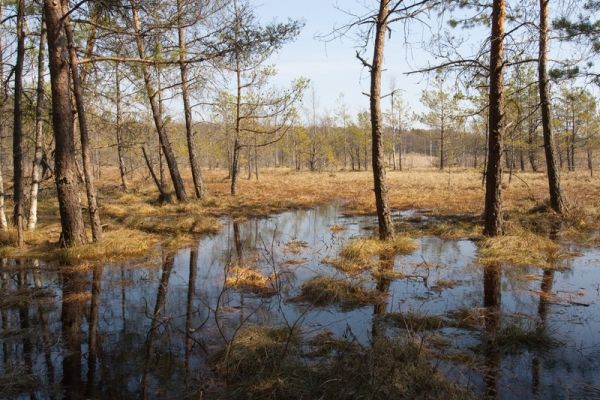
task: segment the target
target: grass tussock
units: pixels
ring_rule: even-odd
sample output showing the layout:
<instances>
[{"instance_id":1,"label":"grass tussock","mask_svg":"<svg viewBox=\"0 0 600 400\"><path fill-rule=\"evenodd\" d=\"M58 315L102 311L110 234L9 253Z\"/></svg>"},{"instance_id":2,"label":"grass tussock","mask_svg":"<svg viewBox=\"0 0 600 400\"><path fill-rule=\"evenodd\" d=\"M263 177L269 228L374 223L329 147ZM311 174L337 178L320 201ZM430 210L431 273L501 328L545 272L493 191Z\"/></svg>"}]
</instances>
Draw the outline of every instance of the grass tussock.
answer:
<instances>
[{"instance_id":1,"label":"grass tussock","mask_svg":"<svg viewBox=\"0 0 600 400\"><path fill-rule=\"evenodd\" d=\"M224 392L216 396L226 399L325 399L334 398L342 400L359 399L421 398L434 399L467 399L472 397L468 392L444 380L429 362L422 348L413 342L397 339L379 339L371 346L362 346L350 340L335 338L332 334L323 333L306 343L302 342L296 332L286 328L253 326L242 329L225 351L220 352L214 363L217 372L226 379L227 385Z\"/></svg>"},{"instance_id":2,"label":"grass tussock","mask_svg":"<svg viewBox=\"0 0 600 400\"><path fill-rule=\"evenodd\" d=\"M417 249L418 245L413 239L405 236L397 236L392 239L384 241L374 238L358 238L352 239L345 244L340 253L340 257L336 258L325 258L324 263L328 264L341 271L349 273L359 273L366 270L372 270L376 275L378 270L384 270L384 268L380 268L383 260L391 261L395 255L404 254L408 254ZM391 270L388 277L392 277L395 273ZM381 276L386 275L382 271Z\"/></svg>"},{"instance_id":3,"label":"grass tussock","mask_svg":"<svg viewBox=\"0 0 600 400\"><path fill-rule=\"evenodd\" d=\"M509 264L515 266L535 266L543 268L549 268L555 265L557 260L563 256L560 245L550 239L521 228L514 228L507 235L490 238L486 238L481 241L479 251L479 259L481 263L485 265L500 264Z\"/></svg>"},{"instance_id":4,"label":"grass tussock","mask_svg":"<svg viewBox=\"0 0 600 400\"><path fill-rule=\"evenodd\" d=\"M308 280L302 285L301 294L295 301L308 302L317 306L337 305L344 309L349 309L375 303L380 299L381 295L377 290L365 288L359 283L346 279L327 277L329 276L318 276Z\"/></svg>"},{"instance_id":5,"label":"grass tussock","mask_svg":"<svg viewBox=\"0 0 600 400\"><path fill-rule=\"evenodd\" d=\"M498 332L491 334L485 334L483 343L479 346L478 350L483 351L490 349L500 349L506 353L515 354L524 351L530 351L543 352L548 351L558 346L562 343L552 336L544 329L540 327L526 328L521 324L512 322L501 328Z\"/></svg>"},{"instance_id":6,"label":"grass tussock","mask_svg":"<svg viewBox=\"0 0 600 400\"><path fill-rule=\"evenodd\" d=\"M366 262L377 256L392 256L400 254L408 254L417 249L418 245L412 238L401 236L396 236L392 239L388 240L380 240L376 238L357 238L351 240L345 245L340 254L344 258L349 260L364 261Z\"/></svg>"},{"instance_id":7,"label":"grass tussock","mask_svg":"<svg viewBox=\"0 0 600 400\"><path fill-rule=\"evenodd\" d=\"M235 265L229 268L225 283L226 286L242 290L245 290L266 295L271 295L276 293L275 285L274 285L276 277L273 275L265 275L255 269L241 265Z\"/></svg>"},{"instance_id":8,"label":"grass tussock","mask_svg":"<svg viewBox=\"0 0 600 400\"><path fill-rule=\"evenodd\" d=\"M413 312L400 313L399 311L394 313L387 313L382 318L383 322L400 329L404 329L413 332L431 331L441 329L445 327L452 326L451 322L442 316L432 315L424 315Z\"/></svg>"},{"instance_id":9,"label":"grass tussock","mask_svg":"<svg viewBox=\"0 0 600 400\"><path fill-rule=\"evenodd\" d=\"M303 241L293 240L292 240L285 245L285 252L289 254L293 254L295 255L299 254L303 251L309 247L308 243Z\"/></svg>"}]
</instances>

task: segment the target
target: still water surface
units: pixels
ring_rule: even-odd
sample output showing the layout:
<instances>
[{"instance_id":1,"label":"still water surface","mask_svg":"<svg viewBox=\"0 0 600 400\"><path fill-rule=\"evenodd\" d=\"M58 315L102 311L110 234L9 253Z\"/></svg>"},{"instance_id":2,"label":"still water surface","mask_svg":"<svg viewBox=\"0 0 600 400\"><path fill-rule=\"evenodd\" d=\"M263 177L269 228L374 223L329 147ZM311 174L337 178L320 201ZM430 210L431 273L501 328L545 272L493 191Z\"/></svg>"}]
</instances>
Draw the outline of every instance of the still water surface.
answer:
<instances>
[{"instance_id":1,"label":"still water surface","mask_svg":"<svg viewBox=\"0 0 600 400\"><path fill-rule=\"evenodd\" d=\"M317 275L345 276L322 260L336 256L344 242L353 236L368 235L375 222L373 217L344 217L338 204L307 210L291 211L263 219L253 219L239 223L225 220L220 233L200 239L194 247L138 261L104 265L93 269L71 270L31 260L3 261L0 284L0 398L102 398L119 399L142 398L197 398L199 394L216 386L207 361L242 324L272 324L301 322L303 334L308 337L325 330L369 344L374 334L410 334L399 328L378 329L380 318L374 314L397 313L449 317L455 312L493 311L480 328L450 327L411 334L435 340L437 357L432 360L448 378L460 382L479 394L506 399L600 398L600 250L564 245L578 256L564 261L559 270L546 272L538 268L486 267L477 264L477 245L469 240L445 240L435 237L421 237L417 252L393 259L393 269L404 274L403 280L367 280L363 283L384 292L385 303L349 310L334 307L316 308L288 300L298 295L303 282ZM482 347L486 336L510 324L541 329L560 344L546 351L522 349L509 352ZM269 296L224 287L227 266L236 263L255 265L266 274L278 273L278 294ZM397 218L420 219L417 212L398 213Z\"/></svg>"}]
</instances>

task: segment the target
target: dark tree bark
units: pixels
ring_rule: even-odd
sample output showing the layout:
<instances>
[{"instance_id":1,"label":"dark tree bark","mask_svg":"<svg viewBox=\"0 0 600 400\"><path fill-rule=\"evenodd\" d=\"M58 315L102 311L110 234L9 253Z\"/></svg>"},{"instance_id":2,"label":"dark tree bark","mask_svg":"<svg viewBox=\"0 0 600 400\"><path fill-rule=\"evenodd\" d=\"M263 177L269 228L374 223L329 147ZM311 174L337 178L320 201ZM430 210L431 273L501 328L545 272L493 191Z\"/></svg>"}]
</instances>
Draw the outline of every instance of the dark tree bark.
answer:
<instances>
[{"instance_id":1,"label":"dark tree bark","mask_svg":"<svg viewBox=\"0 0 600 400\"><path fill-rule=\"evenodd\" d=\"M14 87L13 152L13 190L14 212L13 221L17 228L17 246L22 247L24 244L23 232L24 228L24 197L23 154L23 124L22 117L23 111L22 107L23 87L23 72L25 52L25 33L24 29L25 9L24 0L17 0L17 54L16 63L14 69Z\"/></svg>"},{"instance_id":2,"label":"dark tree bark","mask_svg":"<svg viewBox=\"0 0 600 400\"><path fill-rule=\"evenodd\" d=\"M183 16L184 11L182 4L183 0L177 0L178 26L179 61L181 84L182 95L184 110L188 151L190 164L194 186L195 195L199 199L203 198L205 194L205 190L202 178L201 171L195 144L195 132L193 126L191 106L189 96L189 85L187 73L186 52L186 40Z\"/></svg>"},{"instance_id":3,"label":"dark tree bark","mask_svg":"<svg viewBox=\"0 0 600 400\"><path fill-rule=\"evenodd\" d=\"M146 93L150 103L154 124L159 137L160 144L166 160L176 196L179 201L187 201L187 196L182 178L180 174L175 156L170 143L158 102L157 93L152 84L151 76L145 63L141 63L140 67L143 75ZM140 26L137 2L136 0L130 0L132 11L132 19L138 53L140 58L145 58L145 51L144 42Z\"/></svg>"},{"instance_id":4,"label":"dark tree bark","mask_svg":"<svg viewBox=\"0 0 600 400\"><path fill-rule=\"evenodd\" d=\"M5 231L9 228L8 227L5 210L5 202L4 185L2 169L3 156L2 151L3 153L2 141L5 136L5 131L4 118L0 118L0 228ZM6 92L4 76L4 65L3 54L4 48L2 35L0 35L0 114L4 115L5 95ZM3 20L3 0L0 0L0 20Z\"/></svg>"},{"instance_id":5,"label":"dark tree bark","mask_svg":"<svg viewBox=\"0 0 600 400\"><path fill-rule=\"evenodd\" d=\"M484 287L484 299L483 303L485 310L485 332L488 340L492 340L497 334L501 325L501 271L498 265L489 265L484 267L483 279ZM486 362L486 366L484 370L484 378L486 389L486 398L493 399L498 398L498 387L500 379L501 359L501 350L496 346L488 344L484 355Z\"/></svg>"},{"instance_id":6,"label":"dark tree bark","mask_svg":"<svg viewBox=\"0 0 600 400\"><path fill-rule=\"evenodd\" d=\"M486 186L484 220L484 234L488 236L495 236L503 234L502 198L501 193L502 167L503 139L505 127L503 109L504 103L503 63L504 45L504 28L506 9L506 0L493 0L491 36L490 70L489 115L488 156L486 172Z\"/></svg>"},{"instance_id":7,"label":"dark tree bark","mask_svg":"<svg viewBox=\"0 0 600 400\"><path fill-rule=\"evenodd\" d=\"M555 158L554 149L554 137L552 132L551 117L551 107L549 94L547 65L548 39L548 6L549 0L540 0L539 47L538 76L538 81L542 119L542 123L548 180L549 184L550 201L552 209L559 214L565 211L565 202L562 193L560 183L560 178Z\"/></svg>"},{"instance_id":8,"label":"dark tree bark","mask_svg":"<svg viewBox=\"0 0 600 400\"><path fill-rule=\"evenodd\" d=\"M69 10L68 1L63 0L63 20L67 41L72 80L79 126L83 164L83 170L85 178L85 185L88 204L88 211L90 219L93 241L98 243L102 241L102 228L94 180L93 167L85 106L84 101L83 88L80 80L78 68L78 59L74 41L72 23L70 18L67 14Z\"/></svg>"},{"instance_id":9,"label":"dark tree bark","mask_svg":"<svg viewBox=\"0 0 600 400\"><path fill-rule=\"evenodd\" d=\"M84 293L85 289L84 275L80 272L71 272L62 274L62 281L63 297L61 314L62 334L63 345L65 354L62 361L63 372L62 377L62 386L65 393L65 398L77 400L84 398L84 393L81 374L82 339L81 328L83 309L83 303L77 298ZM60 4L55 7L60 11ZM51 29L48 23L49 35ZM58 17L63 13L57 14ZM47 16L48 21L51 19Z\"/></svg>"},{"instance_id":10,"label":"dark tree bark","mask_svg":"<svg viewBox=\"0 0 600 400\"><path fill-rule=\"evenodd\" d=\"M86 394L88 398L93 398L97 397L95 393L95 385L96 367L98 356L98 336L99 314L103 267L102 265L95 267L93 274L91 292L91 298L89 314L88 341L88 347L89 351L88 356L88 362L87 381Z\"/></svg>"},{"instance_id":11,"label":"dark tree bark","mask_svg":"<svg viewBox=\"0 0 600 400\"><path fill-rule=\"evenodd\" d=\"M387 31L389 12L389 0L380 0L380 4L376 24L374 49L371 70L370 102L372 134L372 162L375 196L378 219L379 231L379 236L382 240L394 237L394 228L387 196L386 174L385 169L383 135L382 113L381 108L381 79L384 55L385 37Z\"/></svg>"},{"instance_id":12,"label":"dark tree bark","mask_svg":"<svg viewBox=\"0 0 600 400\"><path fill-rule=\"evenodd\" d=\"M73 136L72 107L70 98L69 69L62 8L61 4L52 0L44 0L44 8L47 29L52 98L52 109L53 129L56 147L55 154L55 175L61 220L61 245L66 247L86 243L83 219L78 195L75 152Z\"/></svg>"},{"instance_id":13,"label":"dark tree bark","mask_svg":"<svg viewBox=\"0 0 600 400\"><path fill-rule=\"evenodd\" d=\"M44 125L43 116L45 104L45 92L44 88L45 82L44 78L46 57L45 51L46 45L46 36L45 19L42 12L41 23L40 39L38 51L38 60L35 121L35 146L32 170L32 181L30 193L30 206L28 222L28 230L34 231L37 223L37 210L39 186L42 178L43 137L43 127Z\"/></svg>"}]
</instances>

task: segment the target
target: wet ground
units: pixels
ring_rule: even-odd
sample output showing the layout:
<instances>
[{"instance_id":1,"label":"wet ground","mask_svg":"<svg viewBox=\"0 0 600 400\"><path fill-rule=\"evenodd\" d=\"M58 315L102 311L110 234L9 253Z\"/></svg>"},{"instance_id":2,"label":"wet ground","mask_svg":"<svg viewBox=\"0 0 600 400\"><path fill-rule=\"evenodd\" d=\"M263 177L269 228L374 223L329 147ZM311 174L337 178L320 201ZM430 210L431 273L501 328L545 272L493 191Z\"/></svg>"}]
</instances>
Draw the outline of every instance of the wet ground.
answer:
<instances>
[{"instance_id":1,"label":"wet ground","mask_svg":"<svg viewBox=\"0 0 600 400\"><path fill-rule=\"evenodd\" d=\"M32 260L3 261L0 284L0 398L151 398L198 398L199 393L219 386L208 365L211 356L242 326L249 324L298 324L307 338L325 330L369 344L374 335L412 335L431 349L432 361L447 378L461 383L478 394L507 399L600 398L600 250L564 245L576 256L562 261L555 270L477 265L477 245L469 240L445 240L435 237L419 237L420 249L409 255L395 257L392 268L404 276L396 280L364 276L363 284L381 291L385 300L370 306L348 310L333 306L319 308L290 300L297 296L304 281L317 275L346 276L322 261L337 255L342 245L351 237L369 235L374 222L373 217L344 217L338 204L306 210L288 212L265 219L254 219L238 223L225 221L219 234L201 239L196 246L158 257L93 268L65 268ZM273 292L234 289L224 284L230 265L252 265L267 275L276 276ZM438 317L439 325L422 329L418 317ZM408 212L395 216L419 223L420 213ZM385 315L392 313L395 323L386 323ZM503 337L504 341L490 341L490 337ZM542 347L535 338L545 338Z\"/></svg>"}]
</instances>

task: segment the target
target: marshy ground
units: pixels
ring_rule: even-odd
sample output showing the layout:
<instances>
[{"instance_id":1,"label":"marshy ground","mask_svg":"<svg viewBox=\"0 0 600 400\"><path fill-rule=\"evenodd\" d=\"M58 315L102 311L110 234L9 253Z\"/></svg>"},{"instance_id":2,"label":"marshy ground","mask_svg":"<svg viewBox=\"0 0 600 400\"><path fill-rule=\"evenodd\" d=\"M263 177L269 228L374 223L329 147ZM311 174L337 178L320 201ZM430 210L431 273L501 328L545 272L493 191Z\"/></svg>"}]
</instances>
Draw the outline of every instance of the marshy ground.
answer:
<instances>
[{"instance_id":1,"label":"marshy ground","mask_svg":"<svg viewBox=\"0 0 600 400\"><path fill-rule=\"evenodd\" d=\"M495 240L480 237L483 194L480 175L473 171L430 171L389 172L390 198L399 235L393 242L382 244L375 240L370 173L362 172L315 173L271 170L256 181L240 181L240 196L228 197L224 171L206 171L209 198L186 204L158 204L149 181L137 180L134 190L123 192L105 176L100 198L107 239L105 244L57 252L52 246L59 234L56 205L48 197L41 203L40 230L29 235L27 248L20 250L10 246L11 233L5 235L1 270L0 387L4 397L171 398L479 398L483 396L506 398L588 398L600 394L600 252L598 243L600 180L576 173L564 175L562 183L571 202L570 212L563 220L545 210L546 186L544 174L520 174L505 184L507 236Z\"/></svg>"}]
</instances>

